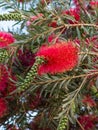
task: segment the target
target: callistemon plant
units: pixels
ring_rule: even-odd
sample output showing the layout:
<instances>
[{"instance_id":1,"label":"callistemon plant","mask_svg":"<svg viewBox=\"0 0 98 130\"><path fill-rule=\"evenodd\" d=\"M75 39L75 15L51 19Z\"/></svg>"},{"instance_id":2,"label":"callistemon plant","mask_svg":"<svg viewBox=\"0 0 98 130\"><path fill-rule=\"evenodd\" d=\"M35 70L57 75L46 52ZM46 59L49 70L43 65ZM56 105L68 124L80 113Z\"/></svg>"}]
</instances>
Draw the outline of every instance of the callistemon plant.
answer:
<instances>
[{"instance_id":1,"label":"callistemon plant","mask_svg":"<svg viewBox=\"0 0 98 130\"><path fill-rule=\"evenodd\" d=\"M36 1L28 0L0 0L0 7L5 8L3 9L9 12L0 14L0 22L6 21L12 21L16 22L13 26L19 25L18 29L9 29L6 33L5 28L0 30L0 126L0 130L58 130L98 130L98 1L96 0L34 0ZM10 10L6 10L9 8Z\"/></svg>"}]
</instances>

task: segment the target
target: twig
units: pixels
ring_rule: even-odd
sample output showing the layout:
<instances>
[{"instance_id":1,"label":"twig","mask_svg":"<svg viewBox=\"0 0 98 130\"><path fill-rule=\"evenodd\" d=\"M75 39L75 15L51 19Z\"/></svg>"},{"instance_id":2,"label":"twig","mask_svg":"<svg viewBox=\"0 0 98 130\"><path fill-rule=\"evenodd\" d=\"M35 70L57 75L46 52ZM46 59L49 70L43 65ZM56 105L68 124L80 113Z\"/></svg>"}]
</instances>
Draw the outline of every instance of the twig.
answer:
<instances>
[{"instance_id":1,"label":"twig","mask_svg":"<svg viewBox=\"0 0 98 130\"><path fill-rule=\"evenodd\" d=\"M76 120L78 124L81 128L83 130L85 130L78 120L76 118Z\"/></svg>"},{"instance_id":2,"label":"twig","mask_svg":"<svg viewBox=\"0 0 98 130\"><path fill-rule=\"evenodd\" d=\"M83 23L79 23L77 24L64 24L65 27L74 27L85 26L98 28L98 25L94 24Z\"/></svg>"}]
</instances>

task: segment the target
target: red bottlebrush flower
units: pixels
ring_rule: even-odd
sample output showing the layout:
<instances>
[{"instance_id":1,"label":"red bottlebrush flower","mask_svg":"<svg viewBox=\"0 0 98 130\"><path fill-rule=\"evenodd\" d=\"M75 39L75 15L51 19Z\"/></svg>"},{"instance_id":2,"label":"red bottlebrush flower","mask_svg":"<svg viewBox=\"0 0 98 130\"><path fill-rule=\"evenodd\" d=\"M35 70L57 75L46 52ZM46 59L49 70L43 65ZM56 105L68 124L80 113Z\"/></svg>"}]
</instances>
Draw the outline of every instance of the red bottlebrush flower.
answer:
<instances>
[{"instance_id":1,"label":"red bottlebrush flower","mask_svg":"<svg viewBox=\"0 0 98 130\"><path fill-rule=\"evenodd\" d=\"M78 61L78 49L72 44L74 43L68 42L69 43L63 42L61 43L57 43L49 46L45 45L47 46L42 46L39 50L37 54L37 56L43 56L46 60L46 62L40 66L38 72L39 70L39 74L45 73L49 73L53 74L62 72L71 70L72 69L75 67Z\"/></svg>"},{"instance_id":2,"label":"red bottlebrush flower","mask_svg":"<svg viewBox=\"0 0 98 130\"><path fill-rule=\"evenodd\" d=\"M96 106L96 102L91 98L92 97L88 95L86 96L85 96L83 100L81 101L89 107L92 107Z\"/></svg>"},{"instance_id":3,"label":"red bottlebrush flower","mask_svg":"<svg viewBox=\"0 0 98 130\"><path fill-rule=\"evenodd\" d=\"M15 41L15 39L12 34L5 32L0 32L0 48L6 47L11 44Z\"/></svg>"},{"instance_id":4,"label":"red bottlebrush flower","mask_svg":"<svg viewBox=\"0 0 98 130\"><path fill-rule=\"evenodd\" d=\"M8 77L8 75L9 77L8 72L5 66L4 65L0 65L0 91L3 92L7 87Z\"/></svg>"},{"instance_id":5,"label":"red bottlebrush flower","mask_svg":"<svg viewBox=\"0 0 98 130\"><path fill-rule=\"evenodd\" d=\"M20 62L24 67L31 66L34 64L35 60L35 56L32 52L28 50L24 50L24 52L21 50L19 50L18 53L18 58Z\"/></svg>"},{"instance_id":6,"label":"red bottlebrush flower","mask_svg":"<svg viewBox=\"0 0 98 130\"><path fill-rule=\"evenodd\" d=\"M64 15L67 15L65 14L72 16L75 20L76 21L68 20L70 24L72 24L77 23L80 19L79 11L78 11L76 7L75 9L65 10L61 13Z\"/></svg>"},{"instance_id":7,"label":"red bottlebrush flower","mask_svg":"<svg viewBox=\"0 0 98 130\"><path fill-rule=\"evenodd\" d=\"M5 114L6 113L8 108L7 109L7 104L5 100L3 99L5 98L0 98L0 118L2 118Z\"/></svg>"},{"instance_id":8,"label":"red bottlebrush flower","mask_svg":"<svg viewBox=\"0 0 98 130\"><path fill-rule=\"evenodd\" d=\"M95 126L94 122L96 121L96 117L92 115L82 115L84 116L80 116L78 120L80 124L81 124L84 129L85 130L93 130ZM82 129L81 128L81 130L82 130Z\"/></svg>"},{"instance_id":9,"label":"red bottlebrush flower","mask_svg":"<svg viewBox=\"0 0 98 130\"><path fill-rule=\"evenodd\" d=\"M56 21L51 22L48 26L51 27L56 28L58 26Z\"/></svg>"}]
</instances>

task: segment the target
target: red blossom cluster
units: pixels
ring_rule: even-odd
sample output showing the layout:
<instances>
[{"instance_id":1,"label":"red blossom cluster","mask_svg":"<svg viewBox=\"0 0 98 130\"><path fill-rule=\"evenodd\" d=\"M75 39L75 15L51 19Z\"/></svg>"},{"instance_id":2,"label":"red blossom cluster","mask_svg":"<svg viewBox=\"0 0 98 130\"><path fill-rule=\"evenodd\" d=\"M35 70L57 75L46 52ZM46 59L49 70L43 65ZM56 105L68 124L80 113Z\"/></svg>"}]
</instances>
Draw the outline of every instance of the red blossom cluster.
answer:
<instances>
[{"instance_id":1,"label":"red blossom cluster","mask_svg":"<svg viewBox=\"0 0 98 130\"><path fill-rule=\"evenodd\" d=\"M50 27L56 28L58 26L56 21L53 21L47 25Z\"/></svg>"},{"instance_id":2,"label":"red blossom cluster","mask_svg":"<svg viewBox=\"0 0 98 130\"><path fill-rule=\"evenodd\" d=\"M6 47L11 44L15 42L15 39L12 34L5 32L0 32L0 48Z\"/></svg>"},{"instance_id":3,"label":"red blossom cluster","mask_svg":"<svg viewBox=\"0 0 98 130\"><path fill-rule=\"evenodd\" d=\"M14 78L16 77L11 74L11 70L7 68L9 67L8 66L0 63L0 118L2 118L8 111L8 101L10 100L5 99L9 94L11 92L15 90L16 88L15 84L10 81L10 77L12 79L16 79ZM5 32L0 32L0 48L7 47L15 41L15 39L12 34Z\"/></svg>"},{"instance_id":4,"label":"red blossom cluster","mask_svg":"<svg viewBox=\"0 0 98 130\"><path fill-rule=\"evenodd\" d=\"M15 76L11 75L11 71L9 70L8 70L7 66L1 64L0 67L0 96L1 94L0 101L0 109L1 115L0 113L0 118L4 116L2 115L5 115L5 111L6 113L8 109L8 103L5 102L8 102L14 99L14 98L15 97L11 96L12 97L5 100L5 98L8 98L6 97L10 94L9 93L13 92L16 88L15 83L14 84L11 80L10 82L10 77L12 80L16 80Z\"/></svg>"},{"instance_id":5,"label":"red blossom cluster","mask_svg":"<svg viewBox=\"0 0 98 130\"><path fill-rule=\"evenodd\" d=\"M45 58L46 62L42 65L39 68L39 74L46 73L50 73L52 74L59 73L71 70L77 65L78 61L78 49L74 46L72 42L61 42L63 43L58 43L50 45L51 46L46 45L41 47L38 52L37 55L37 56L41 56Z\"/></svg>"}]
</instances>

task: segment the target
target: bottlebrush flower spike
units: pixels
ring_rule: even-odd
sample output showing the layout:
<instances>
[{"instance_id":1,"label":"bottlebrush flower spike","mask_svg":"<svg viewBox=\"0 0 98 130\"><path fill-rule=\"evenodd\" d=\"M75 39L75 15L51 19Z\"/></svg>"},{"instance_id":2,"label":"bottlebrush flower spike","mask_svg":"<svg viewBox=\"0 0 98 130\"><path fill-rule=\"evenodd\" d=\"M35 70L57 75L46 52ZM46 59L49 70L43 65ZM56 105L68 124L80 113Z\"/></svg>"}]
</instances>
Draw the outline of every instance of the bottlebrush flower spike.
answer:
<instances>
[{"instance_id":1,"label":"bottlebrush flower spike","mask_svg":"<svg viewBox=\"0 0 98 130\"><path fill-rule=\"evenodd\" d=\"M15 41L15 39L11 33L4 32L0 32L0 48L6 47L11 44Z\"/></svg>"},{"instance_id":2,"label":"bottlebrush flower spike","mask_svg":"<svg viewBox=\"0 0 98 130\"><path fill-rule=\"evenodd\" d=\"M72 42L63 42L61 43L51 44L50 46L46 45L47 46L42 46L39 50L37 54L37 56L41 56L45 58L46 62L41 65L40 66L38 70L39 74L45 73L49 73L53 74L63 72L68 71L72 69L77 65L78 59L78 49L74 46Z\"/></svg>"},{"instance_id":3,"label":"bottlebrush flower spike","mask_svg":"<svg viewBox=\"0 0 98 130\"><path fill-rule=\"evenodd\" d=\"M2 118L5 114L6 113L8 108L7 107L6 100L5 102L4 98L0 98L0 118Z\"/></svg>"}]
</instances>

